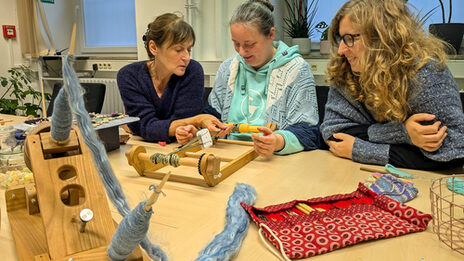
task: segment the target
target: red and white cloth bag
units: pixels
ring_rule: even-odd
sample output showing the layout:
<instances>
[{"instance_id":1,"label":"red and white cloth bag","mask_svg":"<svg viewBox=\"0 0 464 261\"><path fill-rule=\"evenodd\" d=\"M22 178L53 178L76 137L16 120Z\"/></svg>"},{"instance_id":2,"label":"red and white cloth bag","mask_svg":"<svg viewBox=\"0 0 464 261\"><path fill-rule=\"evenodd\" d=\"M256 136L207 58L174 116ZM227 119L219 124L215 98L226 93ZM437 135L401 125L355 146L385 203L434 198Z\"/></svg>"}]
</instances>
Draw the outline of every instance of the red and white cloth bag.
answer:
<instances>
[{"instance_id":1,"label":"red and white cloth bag","mask_svg":"<svg viewBox=\"0 0 464 261\"><path fill-rule=\"evenodd\" d=\"M357 190L348 194L341 194L320 198L316 198L305 200L296 200L286 203L259 208L242 203L242 205L252 218L255 223L260 227L260 231L281 253L285 255L285 259L292 259L309 257L320 254L365 241L393 237L425 230L432 216L405 205L380 194L373 192L360 183ZM325 211L313 211L308 214L292 215L282 215L287 211L294 208L297 203L303 203L309 206L321 205L344 206L331 208ZM263 216L271 217L276 214L280 214L283 218L278 220L273 218L263 218Z\"/></svg>"}]
</instances>

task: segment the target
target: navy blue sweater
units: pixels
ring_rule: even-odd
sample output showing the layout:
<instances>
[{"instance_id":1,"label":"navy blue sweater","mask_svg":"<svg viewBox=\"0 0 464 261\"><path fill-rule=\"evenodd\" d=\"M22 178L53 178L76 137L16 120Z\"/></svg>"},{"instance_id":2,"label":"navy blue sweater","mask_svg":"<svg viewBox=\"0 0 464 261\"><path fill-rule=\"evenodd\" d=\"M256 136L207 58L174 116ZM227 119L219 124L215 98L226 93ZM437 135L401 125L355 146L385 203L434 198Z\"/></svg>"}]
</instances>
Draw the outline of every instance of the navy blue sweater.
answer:
<instances>
[{"instance_id":1,"label":"navy blue sweater","mask_svg":"<svg viewBox=\"0 0 464 261\"><path fill-rule=\"evenodd\" d=\"M129 116L139 117L141 121L129 124L130 128L134 134L142 137L148 141L163 141L170 142L175 141L175 138L169 136L169 127L172 121L193 116L199 114L202 108L202 102L204 91L204 73L202 67L197 61L191 60L183 76L172 75L160 99L153 85L152 80L146 65L147 61L135 62L124 67L117 73L117 81L121 96L124 103L125 111Z\"/></svg>"}]
</instances>

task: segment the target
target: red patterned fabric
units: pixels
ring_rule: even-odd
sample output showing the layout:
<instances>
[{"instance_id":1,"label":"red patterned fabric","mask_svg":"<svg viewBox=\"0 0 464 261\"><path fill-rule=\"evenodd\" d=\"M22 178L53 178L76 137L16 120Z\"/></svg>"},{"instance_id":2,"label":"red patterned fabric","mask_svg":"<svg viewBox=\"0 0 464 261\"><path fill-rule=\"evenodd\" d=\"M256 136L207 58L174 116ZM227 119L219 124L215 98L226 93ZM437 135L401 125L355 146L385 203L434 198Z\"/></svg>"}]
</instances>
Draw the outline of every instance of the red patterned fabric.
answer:
<instances>
[{"instance_id":1,"label":"red patterned fabric","mask_svg":"<svg viewBox=\"0 0 464 261\"><path fill-rule=\"evenodd\" d=\"M281 204L259 208L241 203L258 227L263 223L269 227L282 243L286 255L290 258L303 258L321 254L364 241L393 237L425 230L432 216L405 205L380 194L373 192L360 183L357 190L348 194L342 194L305 200L296 200ZM297 203L303 203L312 207L319 205L327 210L313 211L306 215L294 208ZM267 230L263 229L263 233L272 244L280 251L279 243L270 234Z\"/></svg>"}]
</instances>

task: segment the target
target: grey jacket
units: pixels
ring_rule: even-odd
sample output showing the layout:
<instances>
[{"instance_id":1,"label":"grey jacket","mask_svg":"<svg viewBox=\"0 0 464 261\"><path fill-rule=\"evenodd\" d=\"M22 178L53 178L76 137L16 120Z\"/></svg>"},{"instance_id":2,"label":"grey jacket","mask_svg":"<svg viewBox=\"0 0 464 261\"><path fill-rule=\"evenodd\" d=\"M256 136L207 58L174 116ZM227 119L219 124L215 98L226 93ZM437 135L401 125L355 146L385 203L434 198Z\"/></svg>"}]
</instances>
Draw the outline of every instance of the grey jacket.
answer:
<instances>
[{"instance_id":1,"label":"grey jacket","mask_svg":"<svg viewBox=\"0 0 464 261\"><path fill-rule=\"evenodd\" d=\"M439 149L433 152L421 151L426 157L436 161L446 162L458 158L464 158L464 115L457 85L448 68L442 71L436 68L432 63L428 63L417 72L418 85L409 87L412 89L408 102L412 111L410 115L418 113L430 113L436 116L435 121L441 121L443 126L447 126L447 136ZM369 124L368 132L369 142L356 138L352 150L352 159L358 162L384 165L388 163L390 144L412 144L404 124L400 122L377 122L373 116L375 114L347 95L341 89L331 87L325 110L325 117L320 129L325 141L335 133L352 126L363 124Z\"/></svg>"}]
</instances>

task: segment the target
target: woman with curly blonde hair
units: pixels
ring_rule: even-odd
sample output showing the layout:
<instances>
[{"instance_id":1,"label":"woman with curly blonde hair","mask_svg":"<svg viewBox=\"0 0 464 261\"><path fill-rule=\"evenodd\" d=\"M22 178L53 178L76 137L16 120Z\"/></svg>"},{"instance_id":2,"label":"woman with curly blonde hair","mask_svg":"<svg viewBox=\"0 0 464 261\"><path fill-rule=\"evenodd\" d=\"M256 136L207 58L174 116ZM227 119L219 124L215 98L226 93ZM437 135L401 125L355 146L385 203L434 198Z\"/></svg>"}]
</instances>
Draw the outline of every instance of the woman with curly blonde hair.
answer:
<instances>
[{"instance_id":1,"label":"woman with curly blonde hair","mask_svg":"<svg viewBox=\"0 0 464 261\"><path fill-rule=\"evenodd\" d=\"M358 162L383 165L389 163L401 167L424 169L437 169L461 166L464 162L464 116L457 85L446 64L445 48L449 48L446 43L426 33L417 18L410 11L403 0L351 0L344 4L333 19L331 25L330 40L332 44L331 58L328 67L328 81L332 86L328 97L324 121L321 126L321 132L331 151L337 156L348 158Z\"/></svg>"}]
</instances>

